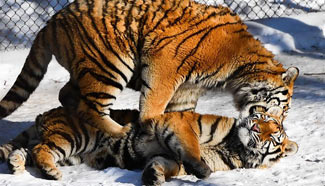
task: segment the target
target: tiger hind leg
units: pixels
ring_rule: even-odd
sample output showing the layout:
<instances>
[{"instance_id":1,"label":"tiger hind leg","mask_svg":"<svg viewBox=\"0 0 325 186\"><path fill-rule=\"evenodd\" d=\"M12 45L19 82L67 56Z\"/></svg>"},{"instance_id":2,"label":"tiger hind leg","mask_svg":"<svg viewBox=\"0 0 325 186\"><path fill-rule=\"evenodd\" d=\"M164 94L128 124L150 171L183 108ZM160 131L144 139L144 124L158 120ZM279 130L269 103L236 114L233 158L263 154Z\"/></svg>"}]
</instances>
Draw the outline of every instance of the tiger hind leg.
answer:
<instances>
[{"instance_id":1,"label":"tiger hind leg","mask_svg":"<svg viewBox=\"0 0 325 186\"><path fill-rule=\"evenodd\" d=\"M196 86L184 84L180 86L174 94L172 98L169 102L165 110L165 112L171 112L190 111L195 111L195 110L199 97L206 91L202 88L200 88Z\"/></svg>"},{"instance_id":2,"label":"tiger hind leg","mask_svg":"<svg viewBox=\"0 0 325 186\"><path fill-rule=\"evenodd\" d=\"M68 166L77 165L81 164L84 160L83 159L80 155L73 155L75 156L71 156L63 160L58 162L57 164L61 166Z\"/></svg>"},{"instance_id":3,"label":"tiger hind leg","mask_svg":"<svg viewBox=\"0 0 325 186\"><path fill-rule=\"evenodd\" d=\"M4 144L0 146L0 163L6 162L8 159L10 153L14 150L14 146L10 143L6 144Z\"/></svg>"},{"instance_id":4,"label":"tiger hind leg","mask_svg":"<svg viewBox=\"0 0 325 186\"><path fill-rule=\"evenodd\" d=\"M33 159L37 167L38 167L42 174L46 179L55 180L59 180L62 178L62 174L56 165L56 162L58 162L55 152L52 151L50 147L45 144L37 144L39 145L35 146L32 152L33 156Z\"/></svg>"},{"instance_id":5,"label":"tiger hind leg","mask_svg":"<svg viewBox=\"0 0 325 186\"><path fill-rule=\"evenodd\" d=\"M161 156L156 156L149 160L144 169L142 176L142 184L148 186L158 186L165 182L165 180L170 178L170 177L178 175L181 165L174 160L169 158L170 157L159 155Z\"/></svg>"},{"instance_id":6,"label":"tiger hind leg","mask_svg":"<svg viewBox=\"0 0 325 186\"><path fill-rule=\"evenodd\" d=\"M59 93L59 100L62 106L71 110L75 110L77 109L81 98L80 91L79 87L78 86L76 82L75 84L73 80L71 80L66 84L65 84L63 88L62 87Z\"/></svg>"},{"instance_id":7,"label":"tiger hind leg","mask_svg":"<svg viewBox=\"0 0 325 186\"><path fill-rule=\"evenodd\" d=\"M80 87L81 99L77 109L78 113L94 127L100 130L109 134L114 137L118 137L125 136L130 129L130 125L123 126L118 123L111 118L109 110L115 101L117 96L123 89L126 85L128 78L126 74L122 76L126 78L113 78L109 75L102 72L98 72L94 70L87 69L86 73L84 69L80 71L85 73L79 75L78 87ZM131 76L130 72L128 76ZM121 74L115 74L117 76Z\"/></svg>"},{"instance_id":8,"label":"tiger hind leg","mask_svg":"<svg viewBox=\"0 0 325 186\"><path fill-rule=\"evenodd\" d=\"M35 146L39 141L39 137L37 133L37 130L35 125L33 125L21 133L16 137L7 143L0 146L0 163L3 162L7 162L9 156L14 150L22 148L27 148Z\"/></svg>"}]
</instances>

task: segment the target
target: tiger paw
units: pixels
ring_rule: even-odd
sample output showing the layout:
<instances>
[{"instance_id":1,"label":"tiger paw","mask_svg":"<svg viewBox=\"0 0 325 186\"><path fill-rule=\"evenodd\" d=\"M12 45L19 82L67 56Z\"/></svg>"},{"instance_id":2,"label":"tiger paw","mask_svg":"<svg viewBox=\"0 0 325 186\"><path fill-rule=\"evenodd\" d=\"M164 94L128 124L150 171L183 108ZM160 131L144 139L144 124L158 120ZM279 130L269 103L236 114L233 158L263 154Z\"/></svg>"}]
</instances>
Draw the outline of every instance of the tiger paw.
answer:
<instances>
[{"instance_id":1,"label":"tiger paw","mask_svg":"<svg viewBox=\"0 0 325 186\"><path fill-rule=\"evenodd\" d=\"M183 163L185 170L188 174L192 174L196 176L197 178L201 179L205 179L209 177L212 172L210 168L205 162L196 160L191 160L193 161L184 161Z\"/></svg>"},{"instance_id":2,"label":"tiger paw","mask_svg":"<svg viewBox=\"0 0 325 186\"><path fill-rule=\"evenodd\" d=\"M15 175L23 173L25 171L26 155L27 155L25 150L22 148L20 149L14 150L13 152L9 154L8 160L7 162L9 171L13 174L15 174Z\"/></svg>"},{"instance_id":3,"label":"tiger paw","mask_svg":"<svg viewBox=\"0 0 325 186\"><path fill-rule=\"evenodd\" d=\"M49 165L42 165L42 167L39 167L39 168L41 172L44 177L45 178L51 180L61 180L62 178L62 174L57 167Z\"/></svg>"},{"instance_id":4,"label":"tiger paw","mask_svg":"<svg viewBox=\"0 0 325 186\"><path fill-rule=\"evenodd\" d=\"M132 124L130 123L122 127L118 130L111 131L109 134L111 136L117 138L119 138L127 136L127 135L131 129Z\"/></svg>"},{"instance_id":5,"label":"tiger paw","mask_svg":"<svg viewBox=\"0 0 325 186\"><path fill-rule=\"evenodd\" d=\"M59 180L62 178L62 174L56 165L57 161L55 161L55 158L53 154L55 154L51 148L46 144L37 144L33 149L31 153L32 153L32 156L33 162L40 171L42 174L44 178L52 180Z\"/></svg>"},{"instance_id":6,"label":"tiger paw","mask_svg":"<svg viewBox=\"0 0 325 186\"><path fill-rule=\"evenodd\" d=\"M123 136L125 136L129 133L131 129L132 123L128 123L127 125L123 126L122 130Z\"/></svg>"},{"instance_id":7,"label":"tiger paw","mask_svg":"<svg viewBox=\"0 0 325 186\"><path fill-rule=\"evenodd\" d=\"M149 186L158 186L165 182L165 176L163 170L165 169L159 165L157 165L153 164L151 167L147 167L144 171L142 175L142 185Z\"/></svg>"}]
</instances>

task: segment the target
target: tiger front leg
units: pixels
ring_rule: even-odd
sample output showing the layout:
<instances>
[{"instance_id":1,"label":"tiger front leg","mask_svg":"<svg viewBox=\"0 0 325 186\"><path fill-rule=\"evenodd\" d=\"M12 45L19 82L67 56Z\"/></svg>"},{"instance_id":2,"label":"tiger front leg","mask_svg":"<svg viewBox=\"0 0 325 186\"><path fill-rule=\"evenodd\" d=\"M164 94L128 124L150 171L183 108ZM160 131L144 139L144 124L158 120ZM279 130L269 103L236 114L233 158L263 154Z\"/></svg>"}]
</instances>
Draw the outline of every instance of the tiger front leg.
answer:
<instances>
[{"instance_id":1,"label":"tiger front leg","mask_svg":"<svg viewBox=\"0 0 325 186\"><path fill-rule=\"evenodd\" d=\"M196 123L200 118L199 114L192 112L170 112L160 116L152 120L156 135L158 141L160 141L159 144L163 144L165 151L170 153L172 157L183 163L185 171L189 174L192 174L201 179L207 178L211 173L211 169L206 163L202 161L201 157L201 153L199 141L200 131L199 127Z\"/></svg>"},{"instance_id":2,"label":"tiger front leg","mask_svg":"<svg viewBox=\"0 0 325 186\"><path fill-rule=\"evenodd\" d=\"M142 123L141 127L146 131L150 133L153 127L149 125L153 120L161 128L167 120L170 125L178 126L185 126L192 121L188 120L184 120L181 114L177 112L168 113L164 114L165 109L177 90L183 82L185 77L178 73L177 72L177 66L173 66L176 68L166 68L153 65L150 65L142 70L142 78L144 82L141 90L140 107L140 122ZM200 151L198 139L190 128L184 128L187 132L179 130L178 134L185 138L179 138L181 142L180 145L183 150L180 157L184 162L185 169L187 169L188 173L196 175L199 178L205 178L209 176L211 172L210 168L205 163L201 161ZM165 64L162 60L159 64Z\"/></svg>"},{"instance_id":3,"label":"tiger front leg","mask_svg":"<svg viewBox=\"0 0 325 186\"><path fill-rule=\"evenodd\" d=\"M184 80L184 77L176 72L177 70L177 65L173 68L167 68L163 65L174 64L167 59L158 58L153 60L149 65L144 67L141 74L142 82L140 101L140 119L139 117L140 122L145 123L145 121L155 118L164 113L170 101L171 101L177 90L182 84Z\"/></svg>"}]
</instances>

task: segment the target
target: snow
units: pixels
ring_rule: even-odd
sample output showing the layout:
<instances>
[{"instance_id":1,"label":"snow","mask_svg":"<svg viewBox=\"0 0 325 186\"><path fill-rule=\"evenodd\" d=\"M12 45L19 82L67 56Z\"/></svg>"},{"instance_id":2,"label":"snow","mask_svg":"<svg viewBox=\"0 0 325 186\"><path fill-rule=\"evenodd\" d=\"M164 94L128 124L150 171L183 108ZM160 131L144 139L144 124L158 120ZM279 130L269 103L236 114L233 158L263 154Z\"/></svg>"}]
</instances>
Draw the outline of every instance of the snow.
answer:
<instances>
[{"instance_id":1,"label":"snow","mask_svg":"<svg viewBox=\"0 0 325 186\"><path fill-rule=\"evenodd\" d=\"M314 13L310 14L285 18L277 18L245 22L249 25L249 30L258 38L265 43L265 46L276 54L276 58L287 67L296 65L300 70L300 75L295 84L293 104L288 116L284 123L286 131L290 139L297 142L299 146L299 150L297 154L283 159L272 168L259 170L255 169L241 169L215 172L207 180L199 180L192 176L181 176L172 179L165 184L174 186L178 185L189 186L193 185L246 186L274 185L303 186L307 185L318 186L325 186L325 97L325 38L324 34L325 24L325 13ZM116 186L123 185L141 185L141 170L134 171L124 170L117 168L108 168L104 170L95 170L88 167L84 164L70 167L61 167L63 174L63 181L49 181L41 178L36 169L30 167L22 176L10 175L6 164L0 164L0 185L13 186L22 186L43 185L60 186L69 185L88 186L111 185ZM38 88L26 103L10 116L0 121L0 144L4 143L32 124L37 114L58 106L58 91L69 79L67 72L53 60L49 67L48 72ZM4 96L11 86L18 75L29 50L17 50L19 51L0 52L0 99ZM209 92L200 99L196 111L200 113L211 113L233 117L237 117L238 113L234 108L232 98L226 93L215 93ZM126 88L118 98L114 108L138 108L138 101L139 93Z\"/></svg>"},{"instance_id":2,"label":"snow","mask_svg":"<svg viewBox=\"0 0 325 186\"><path fill-rule=\"evenodd\" d=\"M320 19L320 17L324 17L325 13L311 13L307 15L300 15L292 17L286 17L269 19L265 19L253 21L247 21L246 23L249 27L249 31L258 37L265 45L268 49L272 51L276 54L282 51L294 51L299 53L302 52L317 50L325 48L325 19Z\"/></svg>"},{"instance_id":3,"label":"snow","mask_svg":"<svg viewBox=\"0 0 325 186\"><path fill-rule=\"evenodd\" d=\"M325 7L323 6L325 2L324 0L266 0L194 0L204 4L217 5L221 4L229 7L241 16L242 18L247 20L263 18L275 17L287 15L301 14L302 13L320 11L324 11Z\"/></svg>"}]
</instances>

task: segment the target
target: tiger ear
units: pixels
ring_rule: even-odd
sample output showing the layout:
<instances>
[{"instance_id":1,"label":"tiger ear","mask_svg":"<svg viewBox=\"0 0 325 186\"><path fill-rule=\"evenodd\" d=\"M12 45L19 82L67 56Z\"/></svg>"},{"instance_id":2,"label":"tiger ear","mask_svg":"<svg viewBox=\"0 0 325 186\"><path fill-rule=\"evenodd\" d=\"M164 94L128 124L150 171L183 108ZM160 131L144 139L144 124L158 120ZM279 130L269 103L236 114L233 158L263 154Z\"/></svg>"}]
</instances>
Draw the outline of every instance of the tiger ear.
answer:
<instances>
[{"instance_id":1,"label":"tiger ear","mask_svg":"<svg viewBox=\"0 0 325 186\"><path fill-rule=\"evenodd\" d=\"M266 113L270 114L272 116L281 117L283 113L283 109L281 107L277 106L273 106L269 108Z\"/></svg>"},{"instance_id":2,"label":"tiger ear","mask_svg":"<svg viewBox=\"0 0 325 186\"><path fill-rule=\"evenodd\" d=\"M291 67L287 69L286 72L285 71L282 75L282 79L286 85L288 85L294 82L297 78L299 74L299 69L296 67Z\"/></svg>"},{"instance_id":3,"label":"tiger ear","mask_svg":"<svg viewBox=\"0 0 325 186\"><path fill-rule=\"evenodd\" d=\"M288 140L288 142L285 148L284 153L286 156L290 156L296 154L296 153L298 150L298 146L296 142Z\"/></svg>"}]
</instances>

